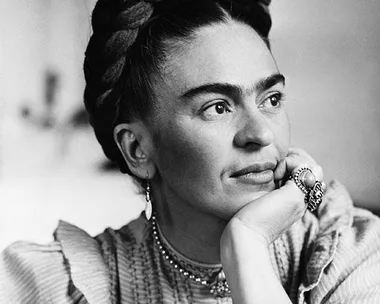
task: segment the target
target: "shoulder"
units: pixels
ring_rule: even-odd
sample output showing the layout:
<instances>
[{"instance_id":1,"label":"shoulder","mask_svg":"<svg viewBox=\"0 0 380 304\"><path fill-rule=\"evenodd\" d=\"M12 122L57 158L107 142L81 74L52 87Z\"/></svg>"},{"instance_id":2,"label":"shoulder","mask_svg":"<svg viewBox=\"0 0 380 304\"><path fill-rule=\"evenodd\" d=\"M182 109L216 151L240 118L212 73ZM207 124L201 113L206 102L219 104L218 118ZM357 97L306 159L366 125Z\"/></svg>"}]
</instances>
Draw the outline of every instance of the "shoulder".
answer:
<instances>
[{"instance_id":1,"label":"shoulder","mask_svg":"<svg viewBox=\"0 0 380 304\"><path fill-rule=\"evenodd\" d=\"M328 303L334 303L342 300L346 303L380 303L380 219L367 210L356 208L352 209L352 216L350 225L337 233L336 242L336 246L331 247L334 251L331 263L327 263L323 271L319 285L319 291L314 294L330 300ZM330 293L324 293L326 289Z\"/></svg>"},{"instance_id":2,"label":"shoulder","mask_svg":"<svg viewBox=\"0 0 380 304\"><path fill-rule=\"evenodd\" d=\"M114 290L115 278L116 274L122 272L124 277L129 272L126 271L135 260L140 258L141 253L147 246L147 241L150 237L149 228L149 222L142 216L139 217L120 229L116 230L109 228L102 233L96 236L95 239L99 246L104 263L105 263L110 275L111 290Z\"/></svg>"},{"instance_id":3,"label":"shoulder","mask_svg":"<svg viewBox=\"0 0 380 304\"><path fill-rule=\"evenodd\" d=\"M0 303L77 303L81 298L85 298L89 303L108 303L108 273L96 241L84 231L73 225L61 221L55 232L55 241L46 245L41 245L25 242L17 242L5 249L0 258Z\"/></svg>"},{"instance_id":4,"label":"shoulder","mask_svg":"<svg viewBox=\"0 0 380 304\"><path fill-rule=\"evenodd\" d=\"M47 303L47 298L62 303L73 303L77 294L73 293L69 286L70 279L70 275L66 267L61 245L57 242L53 242L47 245L41 245L24 242L17 242L5 249L0 258L0 303Z\"/></svg>"},{"instance_id":5,"label":"shoulder","mask_svg":"<svg viewBox=\"0 0 380 304\"><path fill-rule=\"evenodd\" d=\"M98 243L102 248L102 250L115 251L117 247L122 245L123 247L131 249L136 245L138 245L146 241L149 236L149 223L144 216L139 216L137 219L133 220L129 223L121 228L117 230L111 228L107 228L104 232L96 236L95 238Z\"/></svg>"},{"instance_id":6,"label":"shoulder","mask_svg":"<svg viewBox=\"0 0 380 304\"><path fill-rule=\"evenodd\" d=\"M320 252L327 249L332 253L333 257L330 264L327 263L324 272L328 273L330 268L339 264L339 269L343 272L347 272L351 268L358 266L361 262L366 261L374 254L380 259L380 218L367 210L355 207L347 191L339 183L335 182L331 185L333 190L326 194L326 201L318 213L319 221L319 232L314 242L314 253Z\"/></svg>"},{"instance_id":7,"label":"shoulder","mask_svg":"<svg viewBox=\"0 0 380 304\"><path fill-rule=\"evenodd\" d=\"M345 188L337 182L332 182L316 217L318 224L318 230L312 240L304 266L304 277L300 293L302 297L308 293L313 303L319 303L323 301L327 303L333 303L342 301L346 303L380 303L380 219L367 210L355 208L351 199Z\"/></svg>"}]
</instances>

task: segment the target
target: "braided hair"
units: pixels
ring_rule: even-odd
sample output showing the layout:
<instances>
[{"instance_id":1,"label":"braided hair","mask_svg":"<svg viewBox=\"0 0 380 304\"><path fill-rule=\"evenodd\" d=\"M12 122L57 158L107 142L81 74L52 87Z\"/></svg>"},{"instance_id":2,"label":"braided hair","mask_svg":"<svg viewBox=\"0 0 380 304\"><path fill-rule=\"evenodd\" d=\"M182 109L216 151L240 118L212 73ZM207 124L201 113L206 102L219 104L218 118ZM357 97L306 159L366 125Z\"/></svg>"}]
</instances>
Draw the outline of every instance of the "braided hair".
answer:
<instances>
[{"instance_id":1,"label":"braided hair","mask_svg":"<svg viewBox=\"0 0 380 304\"><path fill-rule=\"evenodd\" d=\"M117 163L122 173L132 174L114 140L113 130L116 125L123 122L130 122L136 119L148 121L153 112L155 99L152 83L152 77L160 74L160 69L168 56L176 45L191 40L197 29L204 26L233 19L244 22L252 27L270 47L267 39L271 24L271 20L268 10L269 0L147 0L143 1L135 0L98 0L93 11L92 22L93 33L88 44L85 54L84 69L86 84L84 95L84 102L97 138L102 147L105 154L109 159Z\"/></svg>"}]
</instances>

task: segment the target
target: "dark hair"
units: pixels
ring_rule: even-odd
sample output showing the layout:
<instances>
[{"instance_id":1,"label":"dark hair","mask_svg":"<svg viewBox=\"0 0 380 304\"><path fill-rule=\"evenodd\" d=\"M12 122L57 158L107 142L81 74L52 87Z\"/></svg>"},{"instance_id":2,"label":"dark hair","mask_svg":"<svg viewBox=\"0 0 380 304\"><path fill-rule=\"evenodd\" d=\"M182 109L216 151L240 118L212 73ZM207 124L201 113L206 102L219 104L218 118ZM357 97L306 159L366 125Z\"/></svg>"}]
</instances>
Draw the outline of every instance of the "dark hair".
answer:
<instances>
[{"instance_id":1,"label":"dark hair","mask_svg":"<svg viewBox=\"0 0 380 304\"><path fill-rule=\"evenodd\" d=\"M272 23L268 11L269 0L264 1L244 0L164 0L160 1L98 0L94 9L92 17L93 33L88 44L85 55L84 68L86 83L84 95L84 102L97 138L108 158L117 163L123 173L131 173L120 152L113 138L113 129L118 123L131 121L135 119L148 120L153 111L155 98L152 86L152 76L160 74L160 69L171 50L182 43L191 40L197 29L214 23L223 22L233 19L243 22L251 26L262 37L269 47L267 37Z\"/></svg>"}]
</instances>

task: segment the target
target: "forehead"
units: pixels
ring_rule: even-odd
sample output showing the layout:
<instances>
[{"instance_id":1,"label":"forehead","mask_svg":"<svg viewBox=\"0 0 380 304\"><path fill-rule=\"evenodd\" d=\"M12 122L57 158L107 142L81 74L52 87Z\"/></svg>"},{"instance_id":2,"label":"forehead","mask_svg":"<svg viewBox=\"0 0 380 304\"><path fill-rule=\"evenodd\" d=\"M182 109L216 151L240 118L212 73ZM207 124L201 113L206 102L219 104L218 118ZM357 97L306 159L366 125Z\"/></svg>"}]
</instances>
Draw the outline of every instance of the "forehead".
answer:
<instances>
[{"instance_id":1,"label":"forehead","mask_svg":"<svg viewBox=\"0 0 380 304\"><path fill-rule=\"evenodd\" d=\"M166 93L170 92L178 95L191 88L209 83L227 83L239 85L245 87L250 87L259 80L278 72L276 64L269 50L264 42L258 34L250 26L237 22L231 21L227 23L219 23L199 29L195 37L191 42L187 42L169 57L162 71L162 80L165 87Z\"/></svg>"}]
</instances>

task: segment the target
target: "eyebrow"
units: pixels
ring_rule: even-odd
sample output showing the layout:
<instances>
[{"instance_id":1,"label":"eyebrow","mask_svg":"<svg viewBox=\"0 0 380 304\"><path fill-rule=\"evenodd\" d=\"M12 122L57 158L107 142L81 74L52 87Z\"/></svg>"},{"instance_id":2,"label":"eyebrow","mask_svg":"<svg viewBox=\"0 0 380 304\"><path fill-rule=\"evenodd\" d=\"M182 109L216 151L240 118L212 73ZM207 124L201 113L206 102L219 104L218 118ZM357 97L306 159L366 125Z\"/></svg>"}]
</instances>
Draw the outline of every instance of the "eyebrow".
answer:
<instances>
[{"instance_id":1,"label":"eyebrow","mask_svg":"<svg viewBox=\"0 0 380 304\"><path fill-rule=\"evenodd\" d=\"M285 85L285 77L281 74L274 74L270 76L259 80L253 87L246 90L242 86L225 83L211 83L202 85L188 90L180 96L183 99L190 99L202 94L206 94L213 93L222 94L227 96L236 97L241 96L245 94L249 96L254 92L262 92L274 86L279 83Z\"/></svg>"}]
</instances>

